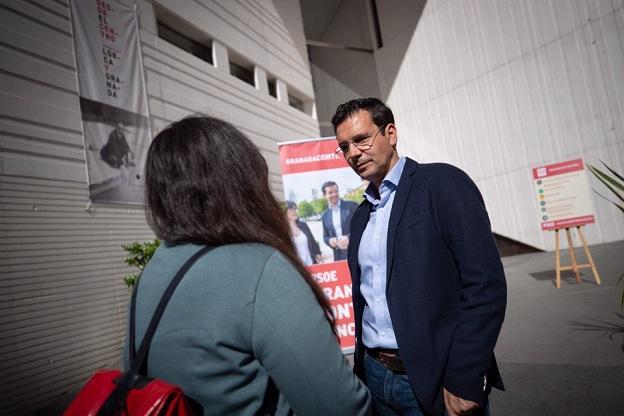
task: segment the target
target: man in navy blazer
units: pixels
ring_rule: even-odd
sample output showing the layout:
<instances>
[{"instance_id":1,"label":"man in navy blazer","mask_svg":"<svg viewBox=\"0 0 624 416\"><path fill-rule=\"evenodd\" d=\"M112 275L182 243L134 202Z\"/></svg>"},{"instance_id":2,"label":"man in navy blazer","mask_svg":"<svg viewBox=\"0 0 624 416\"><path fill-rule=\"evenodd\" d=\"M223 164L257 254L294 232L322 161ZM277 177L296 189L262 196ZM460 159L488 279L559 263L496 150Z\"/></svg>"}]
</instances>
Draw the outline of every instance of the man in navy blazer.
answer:
<instances>
[{"instance_id":1,"label":"man in navy blazer","mask_svg":"<svg viewBox=\"0 0 624 416\"><path fill-rule=\"evenodd\" d=\"M353 100L339 106L332 120L340 151L358 175L370 182L363 201L354 214L351 222L348 261L353 283L353 300L356 328L355 371L366 383L372 393L374 415L444 415L487 414L487 396L491 387L504 389L493 352L504 317L506 302L506 281L483 200L475 184L462 170L447 164L420 164L408 158L400 157L396 150L397 132L392 111L377 98Z\"/></svg>"},{"instance_id":2,"label":"man in navy blazer","mask_svg":"<svg viewBox=\"0 0 624 416\"><path fill-rule=\"evenodd\" d=\"M346 260L349 241L350 228L349 227L352 216L359 205L351 201L340 199L338 185L332 181L327 181L322 184L321 189L328 202L328 208L322 213L323 238L325 243L333 250L334 261Z\"/></svg>"}]
</instances>

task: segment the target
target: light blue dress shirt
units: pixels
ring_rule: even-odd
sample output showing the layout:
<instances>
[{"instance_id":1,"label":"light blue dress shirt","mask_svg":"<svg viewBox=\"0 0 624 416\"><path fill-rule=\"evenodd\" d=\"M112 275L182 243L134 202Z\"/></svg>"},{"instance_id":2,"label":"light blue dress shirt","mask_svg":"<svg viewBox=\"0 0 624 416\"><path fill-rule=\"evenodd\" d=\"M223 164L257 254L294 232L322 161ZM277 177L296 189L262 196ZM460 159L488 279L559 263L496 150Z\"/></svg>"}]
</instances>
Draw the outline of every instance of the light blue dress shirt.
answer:
<instances>
[{"instance_id":1,"label":"light blue dress shirt","mask_svg":"<svg viewBox=\"0 0 624 416\"><path fill-rule=\"evenodd\" d=\"M336 237L341 237L342 235L341 218L341 200L337 200L339 201L334 206L330 206L332 217L332 223L334 227L336 233Z\"/></svg>"},{"instance_id":2,"label":"light blue dress shirt","mask_svg":"<svg viewBox=\"0 0 624 416\"><path fill-rule=\"evenodd\" d=\"M389 220L397 187L405 165L405 158L401 158L383 180L379 190L377 190L374 184L370 183L365 192L366 199L373 205L368 223L363 233L358 253L358 260L361 272L360 291L366 302L363 313L362 338L364 345L369 348L387 348L394 349L398 348L390 316L386 297L387 271L387 241Z\"/></svg>"}]
</instances>

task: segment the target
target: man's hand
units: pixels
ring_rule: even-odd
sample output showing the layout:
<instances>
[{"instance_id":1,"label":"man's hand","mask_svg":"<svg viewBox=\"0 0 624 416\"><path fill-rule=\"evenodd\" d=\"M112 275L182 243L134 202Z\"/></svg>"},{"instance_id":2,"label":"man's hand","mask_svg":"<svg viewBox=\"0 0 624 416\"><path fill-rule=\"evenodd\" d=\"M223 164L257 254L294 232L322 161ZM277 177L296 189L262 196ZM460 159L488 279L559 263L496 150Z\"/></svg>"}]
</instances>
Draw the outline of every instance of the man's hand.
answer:
<instances>
[{"instance_id":1,"label":"man's hand","mask_svg":"<svg viewBox=\"0 0 624 416\"><path fill-rule=\"evenodd\" d=\"M339 238L337 244L338 248L345 250L348 248L349 240L350 239L346 236L343 236Z\"/></svg>"},{"instance_id":2,"label":"man's hand","mask_svg":"<svg viewBox=\"0 0 624 416\"><path fill-rule=\"evenodd\" d=\"M333 237L329 239L329 243L330 247L335 248L336 248L337 244L337 238Z\"/></svg>"},{"instance_id":3,"label":"man's hand","mask_svg":"<svg viewBox=\"0 0 624 416\"><path fill-rule=\"evenodd\" d=\"M469 400L465 400L459 397L454 395L445 389L443 389L444 393L444 398L445 406L447 410L449 416L458 416L469 415L480 406L477 403Z\"/></svg>"}]
</instances>

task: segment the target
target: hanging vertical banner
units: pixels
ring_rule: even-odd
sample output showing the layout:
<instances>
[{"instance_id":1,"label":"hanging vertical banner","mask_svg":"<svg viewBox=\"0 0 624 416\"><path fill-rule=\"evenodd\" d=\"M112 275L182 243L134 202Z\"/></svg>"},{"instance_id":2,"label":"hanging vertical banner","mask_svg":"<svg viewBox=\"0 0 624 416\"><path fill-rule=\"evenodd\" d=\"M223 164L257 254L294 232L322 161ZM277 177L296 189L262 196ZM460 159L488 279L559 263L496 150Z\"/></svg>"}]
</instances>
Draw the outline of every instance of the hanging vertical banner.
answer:
<instances>
[{"instance_id":1,"label":"hanging vertical banner","mask_svg":"<svg viewBox=\"0 0 624 416\"><path fill-rule=\"evenodd\" d=\"M336 322L336 332L339 336L341 346L344 352L352 352L355 345L351 279L346 261L346 255L349 242L351 217L362 199L366 184L352 170L341 155L335 153L337 145L334 137L279 144L280 164L283 178L286 214L289 220L294 243L300 258L308 267L314 279L318 283L329 300Z\"/></svg>"},{"instance_id":2,"label":"hanging vertical banner","mask_svg":"<svg viewBox=\"0 0 624 416\"><path fill-rule=\"evenodd\" d=\"M71 0L71 12L84 140L90 195L90 199L95 202L142 204L144 191L143 170L151 136L135 4L127 5L117 0Z\"/></svg>"},{"instance_id":3,"label":"hanging vertical banner","mask_svg":"<svg viewBox=\"0 0 624 416\"><path fill-rule=\"evenodd\" d=\"M539 217L542 230L553 230L557 229L575 227L595 222L587 177L582 159L576 159L533 168L533 177L539 209Z\"/></svg>"}]
</instances>

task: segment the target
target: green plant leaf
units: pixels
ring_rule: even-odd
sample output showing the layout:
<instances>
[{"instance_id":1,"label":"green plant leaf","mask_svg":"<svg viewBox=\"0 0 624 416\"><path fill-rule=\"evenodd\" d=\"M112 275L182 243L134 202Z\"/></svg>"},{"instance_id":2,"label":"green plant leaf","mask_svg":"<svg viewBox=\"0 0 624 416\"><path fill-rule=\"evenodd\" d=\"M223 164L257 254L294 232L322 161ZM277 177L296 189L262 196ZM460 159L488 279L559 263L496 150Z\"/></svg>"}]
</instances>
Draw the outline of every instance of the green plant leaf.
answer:
<instances>
[{"instance_id":1,"label":"green plant leaf","mask_svg":"<svg viewBox=\"0 0 624 416\"><path fill-rule=\"evenodd\" d=\"M604 183L606 182L620 191L624 191L624 182L622 183L618 182L618 181L602 171L598 168L594 166L590 167L595 171L594 174L597 177Z\"/></svg>"},{"instance_id":2,"label":"green plant leaf","mask_svg":"<svg viewBox=\"0 0 624 416\"><path fill-rule=\"evenodd\" d=\"M624 202L624 198L620 193L620 191L624 191L624 177L623 177L601 160L602 165L614 176L610 176L596 167L589 164L587 165L591 173L611 191L620 201ZM613 201L594 190L594 192L604 199L605 199L613 204L624 214L624 205L617 202ZM620 300L620 306L623 311L624 309L624 289L623 287ZM619 286L624 280L624 273L622 273L617 281ZM624 343L622 348L624 352Z\"/></svg>"},{"instance_id":3,"label":"green plant leaf","mask_svg":"<svg viewBox=\"0 0 624 416\"><path fill-rule=\"evenodd\" d=\"M131 287L135 286L138 281L140 276L136 273L130 273L132 274L128 274L122 278L125 284L126 284L128 288L133 288Z\"/></svg>"},{"instance_id":4,"label":"green plant leaf","mask_svg":"<svg viewBox=\"0 0 624 416\"><path fill-rule=\"evenodd\" d=\"M122 245L122 248L129 253L124 259L124 260L127 265L135 267L142 271L151 259L156 250L161 244L160 240L156 239L151 241L139 242L136 241L128 244ZM127 286L131 287L135 285L141 275L135 272L126 275L123 279Z\"/></svg>"},{"instance_id":5,"label":"green plant leaf","mask_svg":"<svg viewBox=\"0 0 624 416\"><path fill-rule=\"evenodd\" d=\"M613 201L607 197L595 190L593 190L595 194L616 206L623 214L624 212L624 205L618 204L617 202Z\"/></svg>"},{"instance_id":6,"label":"green plant leaf","mask_svg":"<svg viewBox=\"0 0 624 416\"><path fill-rule=\"evenodd\" d=\"M611 173L615 176L622 182L624 183L624 177L623 177L614 170L607 165L606 163L601 160L601 162L609 171Z\"/></svg>"},{"instance_id":7,"label":"green plant leaf","mask_svg":"<svg viewBox=\"0 0 624 416\"><path fill-rule=\"evenodd\" d=\"M593 192L601 198L615 205L617 205L617 203L606 196L602 194L594 189Z\"/></svg>"},{"instance_id":8,"label":"green plant leaf","mask_svg":"<svg viewBox=\"0 0 624 416\"><path fill-rule=\"evenodd\" d=\"M595 167L590 165L589 167L594 176L602 182L617 198L624 202L624 197L611 185L613 184L624 192L624 184L620 184L616 181Z\"/></svg>"}]
</instances>

